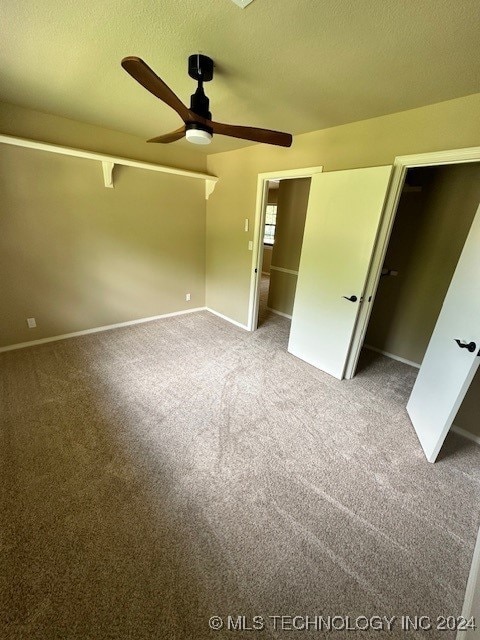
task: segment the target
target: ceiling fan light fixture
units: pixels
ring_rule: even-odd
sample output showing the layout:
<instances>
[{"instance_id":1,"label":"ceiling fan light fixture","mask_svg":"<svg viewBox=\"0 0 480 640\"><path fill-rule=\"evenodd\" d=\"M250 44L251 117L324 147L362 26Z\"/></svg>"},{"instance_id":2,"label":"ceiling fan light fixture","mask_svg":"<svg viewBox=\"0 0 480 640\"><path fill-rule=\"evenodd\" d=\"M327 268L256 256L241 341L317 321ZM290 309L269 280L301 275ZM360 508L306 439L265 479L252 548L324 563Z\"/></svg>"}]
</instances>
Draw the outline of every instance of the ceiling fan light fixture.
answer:
<instances>
[{"instance_id":1,"label":"ceiling fan light fixture","mask_svg":"<svg viewBox=\"0 0 480 640\"><path fill-rule=\"evenodd\" d=\"M212 134L207 131L201 129L193 128L186 130L186 139L191 143L199 145L205 145L210 144L212 138Z\"/></svg>"}]
</instances>

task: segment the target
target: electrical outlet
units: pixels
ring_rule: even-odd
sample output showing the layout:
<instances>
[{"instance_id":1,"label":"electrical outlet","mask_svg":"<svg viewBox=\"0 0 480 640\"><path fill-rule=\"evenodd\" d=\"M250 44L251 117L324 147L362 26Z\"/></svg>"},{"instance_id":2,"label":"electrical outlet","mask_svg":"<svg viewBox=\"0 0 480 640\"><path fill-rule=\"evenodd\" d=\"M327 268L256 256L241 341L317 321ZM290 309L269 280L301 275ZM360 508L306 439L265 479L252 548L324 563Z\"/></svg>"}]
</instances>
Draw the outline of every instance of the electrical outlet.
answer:
<instances>
[{"instance_id":1,"label":"electrical outlet","mask_svg":"<svg viewBox=\"0 0 480 640\"><path fill-rule=\"evenodd\" d=\"M253 241L249 241L248 244L248 249L249 251L253 251Z\"/></svg>"},{"instance_id":2,"label":"electrical outlet","mask_svg":"<svg viewBox=\"0 0 480 640\"><path fill-rule=\"evenodd\" d=\"M28 328L33 329L31 328L36 328L36 319L34 318L27 318L27 322Z\"/></svg>"},{"instance_id":3,"label":"electrical outlet","mask_svg":"<svg viewBox=\"0 0 480 640\"><path fill-rule=\"evenodd\" d=\"M187 293L185 297L186 301L190 301L191 299L191 294L189 293Z\"/></svg>"}]
</instances>

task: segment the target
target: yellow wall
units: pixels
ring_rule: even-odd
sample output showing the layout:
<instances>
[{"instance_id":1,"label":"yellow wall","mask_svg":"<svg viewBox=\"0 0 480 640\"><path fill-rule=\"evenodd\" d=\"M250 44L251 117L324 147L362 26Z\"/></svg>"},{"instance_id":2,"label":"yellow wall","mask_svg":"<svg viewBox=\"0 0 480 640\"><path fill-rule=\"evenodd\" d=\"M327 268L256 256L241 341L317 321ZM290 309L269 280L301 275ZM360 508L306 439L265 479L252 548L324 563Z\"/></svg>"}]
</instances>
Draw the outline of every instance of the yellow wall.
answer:
<instances>
[{"instance_id":1,"label":"yellow wall","mask_svg":"<svg viewBox=\"0 0 480 640\"><path fill-rule=\"evenodd\" d=\"M277 204L278 200L278 188L270 188L268 192L268 195L267 200L268 204Z\"/></svg>"},{"instance_id":2,"label":"yellow wall","mask_svg":"<svg viewBox=\"0 0 480 640\"><path fill-rule=\"evenodd\" d=\"M204 306L205 265L205 216L204 181L126 167L115 167L115 189L104 188L100 164L96 162L22 148L2 145L0 159L0 300L0 346L12 344L197 307ZM26 317L36 317L37 329L27 329ZM191 293L191 302L184 301L186 292Z\"/></svg>"},{"instance_id":3,"label":"yellow wall","mask_svg":"<svg viewBox=\"0 0 480 640\"><path fill-rule=\"evenodd\" d=\"M270 270L272 257L272 251L273 247L269 245L264 245L263 249L262 268L262 273L270 274Z\"/></svg>"},{"instance_id":4,"label":"yellow wall","mask_svg":"<svg viewBox=\"0 0 480 640\"><path fill-rule=\"evenodd\" d=\"M480 369L478 369L468 391L454 421L454 424L480 437Z\"/></svg>"},{"instance_id":5,"label":"yellow wall","mask_svg":"<svg viewBox=\"0 0 480 640\"><path fill-rule=\"evenodd\" d=\"M278 191L277 223L271 263L273 266L298 272L310 186L311 180L307 179L290 179L281 181ZM297 278L296 274L271 269L271 274L268 301L268 307L272 309L288 315L292 314Z\"/></svg>"},{"instance_id":6,"label":"yellow wall","mask_svg":"<svg viewBox=\"0 0 480 640\"><path fill-rule=\"evenodd\" d=\"M271 270L267 308L277 311L288 316L292 316L293 305L295 297L297 281L297 277L292 274Z\"/></svg>"},{"instance_id":7,"label":"yellow wall","mask_svg":"<svg viewBox=\"0 0 480 640\"><path fill-rule=\"evenodd\" d=\"M247 321L252 255L248 248L248 240L253 238L253 224L247 238L244 229L244 217L254 218L257 179L258 173L320 165L327 171L351 168L391 164L396 156L480 145L480 93L462 98L399 113L296 136L292 148L288 149L257 145L234 151L208 156L208 170L221 178L207 205L207 306L243 324Z\"/></svg>"}]
</instances>

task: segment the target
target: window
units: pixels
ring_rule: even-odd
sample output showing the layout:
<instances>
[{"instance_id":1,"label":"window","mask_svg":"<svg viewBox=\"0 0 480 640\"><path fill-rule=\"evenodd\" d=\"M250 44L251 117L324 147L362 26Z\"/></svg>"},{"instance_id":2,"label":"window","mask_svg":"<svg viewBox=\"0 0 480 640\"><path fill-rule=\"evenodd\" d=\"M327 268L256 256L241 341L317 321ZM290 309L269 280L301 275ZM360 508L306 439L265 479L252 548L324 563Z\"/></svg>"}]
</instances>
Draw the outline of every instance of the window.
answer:
<instances>
[{"instance_id":1,"label":"window","mask_svg":"<svg viewBox=\"0 0 480 640\"><path fill-rule=\"evenodd\" d=\"M269 245L273 245L274 241L276 225L277 209L277 204L267 204L266 211L265 223L264 238L264 244Z\"/></svg>"}]
</instances>

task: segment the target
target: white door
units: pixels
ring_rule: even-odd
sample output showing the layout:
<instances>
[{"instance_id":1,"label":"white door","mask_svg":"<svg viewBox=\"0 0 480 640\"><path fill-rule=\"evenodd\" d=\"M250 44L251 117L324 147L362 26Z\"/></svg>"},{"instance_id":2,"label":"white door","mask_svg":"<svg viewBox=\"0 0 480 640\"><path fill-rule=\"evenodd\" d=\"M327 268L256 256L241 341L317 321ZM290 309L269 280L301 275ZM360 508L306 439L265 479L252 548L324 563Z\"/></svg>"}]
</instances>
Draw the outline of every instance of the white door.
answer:
<instances>
[{"instance_id":1,"label":"white door","mask_svg":"<svg viewBox=\"0 0 480 640\"><path fill-rule=\"evenodd\" d=\"M434 462L480 363L479 351L480 347L480 208L479 206L454 274L407 406L407 410L411 419L422 447L428 460Z\"/></svg>"},{"instance_id":2,"label":"white door","mask_svg":"<svg viewBox=\"0 0 480 640\"><path fill-rule=\"evenodd\" d=\"M338 378L343 378L347 358L361 303L391 174L391 166L369 168L318 174L312 177L292 320L288 351L294 355Z\"/></svg>"}]
</instances>

